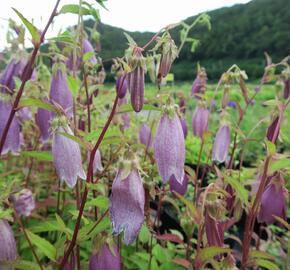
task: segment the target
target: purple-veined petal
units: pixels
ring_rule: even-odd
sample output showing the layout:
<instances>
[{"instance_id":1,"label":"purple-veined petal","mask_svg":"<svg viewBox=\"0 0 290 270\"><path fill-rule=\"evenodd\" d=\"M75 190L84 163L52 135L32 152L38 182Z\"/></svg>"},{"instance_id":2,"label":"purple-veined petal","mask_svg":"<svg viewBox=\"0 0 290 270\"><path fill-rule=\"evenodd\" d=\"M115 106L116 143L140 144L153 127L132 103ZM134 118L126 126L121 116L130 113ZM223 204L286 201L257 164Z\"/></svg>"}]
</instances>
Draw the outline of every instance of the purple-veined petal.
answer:
<instances>
[{"instance_id":1,"label":"purple-veined petal","mask_svg":"<svg viewBox=\"0 0 290 270\"><path fill-rule=\"evenodd\" d=\"M168 182L171 176L174 175L176 179L179 183L182 183L184 176L185 149L184 135L181 124L179 118L175 112L174 116L171 118L166 112L162 117L158 125L154 142L154 154L155 158L158 168L159 173L164 183Z\"/></svg>"},{"instance_id":2,"label":"purple-veined petal","mask_svg":"<svg viewBox=\"0 0 290 270\"><path fill-rule=\"evenodd\" d=\"M222 128L221 126L216 135L213 148L213 160L220 162L220 163L225 162L228 155L228 153L230 142L230 130L228 126L226 125L222 126Z\"/></svg>"},{"instance_id":3,"label":"purple-veined petal","mask_svg":"<svg viewBox=\"0 0 290 270\"><path fill-rule=\"evenodd\" d=\"M208 131L208 127L209 111L205 108L201 107L197 107L193 115L192 121L192 125L193 133L194 135L199 137L202 138L204 133L207 131Z\"/></svg>"},{"instance_id":4,"label":"purple-veined petal","mask_svg":"<svg viewBox=\"0 0 290 270\"><path fill-rule=\"evenodd\" d=\"M134 241L138 234L144 221L144 209L145 199L144 190L141 178L139 173L137 169L133 169L130 173L125 179L121 179L122 174L121 169L118 173L113 183L112 189L112 193L110 199L110 215L113 227L113 234L120 234L123 230L124 234L124 241L126 245L130 244Z\"/></svg>"},{"instance_id":5,"label":"purple-veined petal","mask_svg":"<svg viewBox=\"0 0 290 270\"><path fill-rule=\"evenodd\" d=\"M151 148L153 145L153 137L150 129L147 124L143 123L139 131L139 139L140 143L144 145L148 148Z\"/></svg>"},{"instance_id":6,"label":"purple-veined petal","mask_svg":"<svg viewBox=\"0 0 290 270\"><path fill-rule=\"evenodd\" d=\"M31 190L27 189L23 189L23 190L19 192L19 194L13 196L12 200L13 202L14 207L18 214L18 215L27 217L31 215L31 213L35 208L35 202Z\"/></svg>"},{"instance_id":7,"label":"purple-veined petal","mask_svg":"<svg viewBox=\"0 0 290 270\"><path fill-rule=\"evenodd\" d=\"M54 159L54 163L58 176L61 181L65 181L69 187L74 187L77 181L77 176L85 180L86 176L84 171L82 165L81 153L79 145L74 141L68 138L60 133L67 133L71 136L73 134L69 127L58 127L56 131L53 133L52 148L52 152Z\"/></svg>"}]
</instances>

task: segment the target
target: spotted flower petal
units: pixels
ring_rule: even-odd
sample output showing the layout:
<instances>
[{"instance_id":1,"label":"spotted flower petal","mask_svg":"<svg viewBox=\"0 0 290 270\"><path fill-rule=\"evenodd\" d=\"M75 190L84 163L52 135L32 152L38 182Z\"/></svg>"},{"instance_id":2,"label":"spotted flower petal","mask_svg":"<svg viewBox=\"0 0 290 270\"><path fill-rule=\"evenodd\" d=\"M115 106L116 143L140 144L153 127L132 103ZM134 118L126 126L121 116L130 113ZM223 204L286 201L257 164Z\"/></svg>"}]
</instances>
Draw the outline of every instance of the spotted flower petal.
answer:
<instances>
[{"instance_id":1,"label":"spotted flower petal","mask_svg":"<svg viewBox=\"0 0 290 270\"><path fill-rule=\"evenodd\" d=\"M124 230L124 241L127 245L132 243L134 241L138 234L144 221L144 208L145 198L143 186L141 178L139 173L137 169L133 169L125 179L121 179L122 175L122 170L119 170L115 179L113 183L112 190L112 194L110 198L110 215L113 227L113 234L119 234Z\"/></svg>"},{"instance_id":2,"label":"spotted flower petal","mask_svg":"<svg viewBox=\"0 0 290 270\"><path fill-rule=\"evenodd\" d=\"M176 113L171 118L166 112L162 117L159 123L157 128L156 135L154 143L154 154L155 158L158 168L159 173L164 183L168 181L173 174L179 183L182 183L184 176L185 149L184 135L181 124L179 118Z\"/></svg>"},{"instance_id":3,"label":"spotted flower petal","mask_svg":"<svg viewBox=\"0 0 290 270\"><path fill-rule=\"evenodd\" d=\"M54 160L54 164L59 178L61 181L65 181L69 187L74 187L76 183L78 176L83 179L87 179L84 171L82 165L81 153L79 145L74 141L68 138L60 133L66 133L70 135L74 135L73 134L69 127L63 127L59 126L53 134L52 147L52 152Z\"/></svg>"}]
</instances>

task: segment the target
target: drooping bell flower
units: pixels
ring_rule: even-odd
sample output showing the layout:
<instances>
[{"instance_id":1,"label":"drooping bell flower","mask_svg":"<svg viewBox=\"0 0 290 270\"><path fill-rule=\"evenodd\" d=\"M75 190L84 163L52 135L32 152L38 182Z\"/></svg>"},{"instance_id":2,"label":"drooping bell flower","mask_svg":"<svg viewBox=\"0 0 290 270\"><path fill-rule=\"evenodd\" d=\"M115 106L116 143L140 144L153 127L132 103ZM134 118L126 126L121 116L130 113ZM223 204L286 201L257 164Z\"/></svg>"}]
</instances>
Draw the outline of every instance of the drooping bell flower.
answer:
<instances>
[{"instance_id":1,"label":"drooping bell flower","mask_svg":"<svg viewBox=\"0 0 290 270\"><path fill-rule=\"evenodd\" d=\"M230 144L230 130L228 125L224 125L220 127L216 135L213 148L213 154L212 159L221 163L226 161L227 155L228 157L228 152Z\"/></svg>"},{"instance_id":2,"label":"drooping bell flower","mask_svg":"<svg viewBox=\"0 0 290 270\"><path fill-rule=\"evenodd\" d=\"M58 122L58 118L53 121L53 124L52 153L57 174L61 182L65 181L69 187L74 187L77 181L78 177L85 180L86 176L82 166L82 161L80 148L78 143L69 138L62 134L62 133L70 135L73 135L71 129L65 124Z\"/></svg>"},{"instance_id":3,"label":"drooping bell flower","mask_svg":"<svg viewBox=\"0 0 290 270\"><path fill-rule=\"evenodd\" d=\"M280 116L276 116L278 117L275 117L271 124L268 128L267 130L267 134L266 135L268 140L275 144L279 136L280 130L280 125L281 123Z\"/></svg>"},{"instance_id":4,"label":"drooping bell flower","mask_svg":"<svg viewBox=\"0 0 290 270\"><path fill-rule=\"evenodd\" d=\"M144 58L142 55L142 49L137 47L135 47L133 51L132 57L129 60L129 64L132 70L132 71L128 73L128 82L129 90L131 94L131 103L133 108L135 112L139 112L142 110L144 102L144 98L145 76L145 70L146 66Z\"/></svg>"},{"instance_id":5,"label":"drooping bell flower","mask_svg":"<svg viewBox=\"0 0 290 270\"><path fill-rule=\"evenodd\" d=\"M70 119L73 115L73 99L72 94L69 89L67 82L67 76L65 72L60 68L57 68L56 72L55 73L52 78L50 90L50 99L54 102L61 106L62 108Z\"/></svg>"},{"instance_id":6,"label":"drooping bell flower","mask_svg":"<svg viewBox=\"0 0 290 270\"><path fill-rule=\"evenodd\" d=\"M197 76L193 82L192 84L192 88L191 95L194 96L199 99L198 94L204 94L206 89L207 77L206 73L204 68L201 68L198 72Z\"/></svg>"},{"instance_id":7,"label":"drooping bell flower","mask_svg":"<svg viewBox=\"0 0 290 270\"><path fill-rule=\"evenodd\" d=\"M35 202L31 190L27 189L22 189L18 194L14 195L13 195L12 199L13 205L15 209L19 216L23 216L27 217L31 215L31 213L35 208Z\"/></svg>"},{"instance_id":8,"label":"drooping bell flower","mask_svg":"<svg viewBox=\"0 0 290 270\"><path fill-rule=\"evenodd\" d=\"M283 96L286 101L290 96L290 77L284 81L284 89Z\"/></svg>"},{"instance_id":9,"label":"drooping bell flower","mask_svg":"<svg viewBox=\"0 0 290 270\"><path fill-rule=\"evenodd\" d=\"M121 258L116 246L112 246L112 251L109 246L105 243L97 254L93 254L90 258L89 266L89 270L121 270Z\"/></svg>"},{"instance_id":10,"label":"drooping bell flower","mask_svg":"<svg viewBox=\"0 0 290 270\"><path fill-rule=\"evenodd\" d=\"M146 148L151 148L153 145L153 138L150 127L147 124L143 123L139 131L139 139L140 143L146 146Z\"/></svg>"},{"instance_id":11,"label":"drooping bell flower","mask_svg":"<svg viewBox=\"0 0 290 270\"><path fill-rule=\"evenodd\" d=\"M174 40L173 40L168 32L164 32L166 33L160 38L160 44L162 52L161 53L161 57L158 74L158 80L161 81L161 79L166 77L170 70L173 62L177 56L178 52L178 50L175 44Z\"/></svg>"},{"instance_id":12,"label":"drooping bell flower","mask_svg":"<svg viewBox=\"0 0 290 270\"><path fill-rule=\"evenodd\" d=\"M50 123L52 119L52 114L50 111L40 108L38 108L36 115L36 123L40 131L40 139L42 143L44 143L49 140L51 134L50 129Z\"/></svg>"},{"instance_id":13,"label":"drooping bell flower","mask_svg":"<svg viewBox=\"0 0 290 270\"><path fill-rule=\"evenodd\" d=\"M127 89L128 87L126 75L123 75L119 77L116 82L116 86L117 94L120 99L124 98L126 95Z\"/></svg>"},{"instance_id":14,"label":"drooping bell flower","mask_svg":"<svg viewBox=\"0 0 290 270\"><path fill-rule=\"evenodd\" d=\"M8 64L3 72L1 73L0 78L0 93L7 93L12 94L15 87L15 82L13 78L15 71L16 63L17 63L16 59L12 58L12 59Z\"/></svg>"},{"instance_id":15,"label":"drooping bell flower","mask_svg":"<svg viewBox=\"0 0 290 270\"><path fill-rule=\"evenodd\" d=\"M94 175L98 170L99 172L103 171L103 167L101 159L101 154L99 149L96 150L98 151L96 151L93 163L93 171ZM88 151L88 161L90 158L90 154Z\"/></svg>"},{"instance_id":16,"label":"drooping bell flower","mask_svg":"<svg viewBox=\"0 0 290 270\"><path fill-rule=\"evenodd\" d=\"M16 76L21 79L22 79L23 74L24 70L28 63L28 60L25 58L20 59L17 63L16 63L14 72L14 76ZM31 81L35 81L36 80L37 74L35 69L34 68L31 74L30 79Z\"/></svg>"},{"instance_id":17,"label":"drooping bell flower","mask_svg":"<svg viewBox=\"0 0 290 270\"><path fill-rule=\"evenodd\" d=\"M4 155L7 154L10 150L13 154L17 154L20 150L21 143L20 138L20 124L17 118L15 116L12 121L3 147L2 152L0 155ZM0 137L1 139L3 133L10 114L12 107L8 97L3 95L4 96L0 96Z\"/></svg>"},{"instance_id":18,"label":"drooping bell flower","mask_svg":"<svg viewBox=\"0 0 290 270\"><path fill-rule=\"evenodd\" d=\"M209 110L203 107L198 106L193 114L192 123L193 134L198 137L203 138L203 134L207 131L208 131Z\"/></svg>"},{"instance_id":19,"label":"drooping bell flower","mask_svg":"<svg viewBox=\"0 0 290 270\"><path fill-rule=\"evenodd\" d=\"M94 53L94 49L92 45L88 39L83 39L82 47L84 56L87 53L92 53L92 55L89 60L89 62L94 63L98 62L97 61L96 57Z\"/></svg>"},{"instance_id":20,"label":"drooping bell flower","mask_svg":"<svg viewBox=\"0 0 290 270\"><path fill-rule=\"evenodd\" d=\"M157 128L156 135L154 143L154 154L155 158L158 168L159 173L164 183L168 182L171 176L174 175L177 181L182 184L184 176L185 149L184 135L181 124L179 118L175 112L173 112L170 114L166 112L162 116Z\"/></svg>"},{"instance_id":21,"label":"drooping bell flower","mask_svg":"<svg viewBox=\"0 0 290 270\"><path fill-rule=\"evenodd\" d=\"M284 188L284 180L281 174L278 174L276 177L272 178L270 183L267 186L262 194L260 210L257 217L259 223L265 222L267 224L273 224L276 220L274 217L274 215L286 220L287 207L286 204L286 196L287 192Z\"/></svg>"},{"instance_id":22,"label":"drooping bell flower","mask_svg":"<svg viewBox=\"0 0 290 270\"><path fill-rule=\"evenodd\" d=\"M177 192L178 194L183 195L186 193L188 184L188 178L187 174L184 174L184 178L182 184L181 184L177 181L173 175L170 178L169 182L170 188L170 190L173 194L173 192Z\"/></svg>"},{"instance_id":23,"label":"drooping bell flower","mask_svg":"<svg viewBox=\"0 0 290 270\"><path fill-rule=\"evenodd\" d=\"M124 163L127 164L131 164L131 165L120 168L113 183L112 188L112 193L110 199L110 217L112 222L113 230L113 234L119 234L124 231L124 241L126 245L130 244L134 241L138 234L144 221L144 211L145 197L144 190L141 178L138 170L133 160L132 163Z\"/></svg>"},{"instance_id":24,"label":"drooping bell flower","mask_svg":"<svg viewBox=\"0 0 290 270\"><path fill-rule=\"evenodd\" d=\"M183 132L184 136L185 139L187 136L188 130L187 126L186 119L185 119L181 117L179 117Z\"/></svg>"},{"instance_id":25,"label":"drooping bell flower","mask_svg":"<svg viewBox=\"0 0 290 270\"><path fill-rule=\"evenodd\" d=\"M17 256L17 251L16 244L13 231L9 224L6 220L2 219L0 219L0 244L1 242L0 249L0 262L3 261L12 261L16 260ZM1 267L0 265L0 269L7 270L12 270L15 268L11 267Z\"/></svg>"},{"instance_id":26,"label":"drooping bell flower","mask_svg":"<svg viewBox=\"0 0 290 270\"><path fill-rule=\"evenodd\" d=\"M222 226L222 224L215 219L210 216L209 213L206 212L205 217L205 230L207 238L208 244L210 246L217 246L222 247L224 244L224 232Z\"/></svg>"}]
</instances>

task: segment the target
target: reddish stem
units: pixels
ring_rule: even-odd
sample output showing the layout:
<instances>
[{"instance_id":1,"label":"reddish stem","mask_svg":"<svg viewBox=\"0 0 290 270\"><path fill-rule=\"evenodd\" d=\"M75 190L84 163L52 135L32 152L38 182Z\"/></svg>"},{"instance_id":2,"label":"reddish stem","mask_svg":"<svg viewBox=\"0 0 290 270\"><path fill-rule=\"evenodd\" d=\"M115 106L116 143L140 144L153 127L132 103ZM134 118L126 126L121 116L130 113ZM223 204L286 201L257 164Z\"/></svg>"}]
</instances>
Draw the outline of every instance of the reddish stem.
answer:
<instances>
[{"instance_id":1,"label":"reddish stem","mask_svg":"<svg viewBox=\"0 0 290 270\"><path fill-rule=\"evenodd\" d=\"M80 224L88 194L88 187L86 184L83 194L78 216L75 227L72 239L68 248L60 264L60 265L59 269L62 270L64 267L76 243L77 238L79 229L80 229ZM118 101L118 97L116 94L116 96L112 110L108 119L100 135L96 144L91 152L90 157L90 159L87 172L87 177L86 182L88 183L92 182L93 176L93 163L95 155L96 152L103 139L108 128L114 116L117 107Z\"/></svg>"}]
</instances>

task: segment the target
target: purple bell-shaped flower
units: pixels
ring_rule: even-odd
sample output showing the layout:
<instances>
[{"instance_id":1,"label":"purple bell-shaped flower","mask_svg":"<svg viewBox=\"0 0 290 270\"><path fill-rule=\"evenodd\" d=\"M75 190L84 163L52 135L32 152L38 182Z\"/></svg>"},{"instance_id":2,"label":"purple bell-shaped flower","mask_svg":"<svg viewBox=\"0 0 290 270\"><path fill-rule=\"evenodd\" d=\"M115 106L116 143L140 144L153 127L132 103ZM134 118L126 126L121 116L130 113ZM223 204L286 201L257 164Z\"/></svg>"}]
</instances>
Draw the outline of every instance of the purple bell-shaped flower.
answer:
<instances>
[{"instance_id":1,"label":"purple bell-shaped flower","mask_svg":"<svg viewBox=\"0 0 290 270\"><path fill-rule=\"evenodd\" d=\"M154 154L155 158L158 168L159 173L164 183L168 182L171 176L174 175L177 181L182 184L184 176L185 149L185 143L183 130L179 118L175 111L172 116L167 113L163 114L157 128L154 144Z\"/></svg>"},{"instance_id":2,"label":"purple bell-shaped flower","mask_svg":"<svg viewBox=\"0 0 290 270\"><path fill-rule=\"evenodd\" d=\"M18 214L18 215L27 217L31 215L31 213L35 208L35 202L31 190L27 189L23 189L17 194L12 197L12 201L15 209Z\"/></svg>"},{"instance_id":3,"label":"purple bell-shaped flower","mask_svg":"<svg viewBox=\"0 0 290 270\"><path fill-rule=\"evenodd\" d=\"M108 244L105 243L97 254L93 254L90 258L89 266L89 270L121 270L121 259L118 251L116 246L112 246L113 251L109 248Z\"/></svg>"},{"instance_id":4,"label":"purple bell-shaped flower","mask_svg":"<svg viewBox=\"0 0 290 270\"><path fill-rule=\"evenodd\" d=\"M230 144L230 131L229 126L225 125L223 125L218 131L215 138L213 149L213 154L212 159L221 163L226 161L227 155L228 157L228 152Z\"/></svg>"},{"instance_id":5,"label":"purple bell-shaped flower","mask_svg":"<svg viewBox=\"0 0 290 270\"><path fill-rule=\"evenodd\" d=\"M99 149L96 150L98 151L96 151L93 163L93 173L99 172L103 171L103 167L101 159L101 154ZM88 161L90 157L90 154L88 151Z\"/></svg>"},{"instance_id":6,"label":"purple bell-shaped flower","mask_svg":"<svg viewBox=\"0 0 290 270\"><path fill-rule=\"evenodd\" d=\"M202 140L204 132L208 131L208 130L209 110L203 107L199 107L201 106L197 107L193 115L192 122L193 135L200 137Z\"/></svg>"},{"instance_id":7,"label":"purple bell-shaped flower","mask_svg":"<svg viewBox=\"0 0 290 270\"><path fill-rule=\"evenodd\" d=\"M181 184L176 180L174 176L171 176L169 181L170 189L170 190L172 193L175 192L179 193L180 195L184 195L186 193L188 185L188 178L187 174L184 174L184 178L182 184Z\"/></svg>"},{"instance_id":8,"label":"purple bell-shaped flower","mask_svg":"<svg viewBox=\"0 0 290 270\"><path fill-rule=\"evenodd\" d=\"M21 141L20 138L20 124L17 118L15 116L13 119L6 138L5 143L3 147L2 152L0 155L4 155L10 151L14 154L17 154L20 150ZM10 102L6 99L8 97L1 97L0 95L0 138L1 138L7 122L11 111L12 110L12 106Z\"/></svg>"},{"instance_id":9,"label":"purple bell-shaped flower","mask_svg":"<svg viewBox=\"0 0 290 270\"><path fill-rule=\"evenodd\" d=\"M277 176L271 179L271 181L268 185L264 191L262 195L260 210L257 218L259 223L264 222L267 224L271 224L275 222L275 220L274 215L286 220L286 214L287 210L286 205L286 198L285 194L288 192L284 190L284 180L281 175L282 174L277 174Z\"/></svg>"},{"instance_id":10,"label":"purple bell-shaped flower","mask_svg":"<svg viewBox=\"0 0 290 270\"><path fill-rule=\"evenodd\" d=\"M179 117L183 132L184 136L184 138L186 138L188 133L188 129L187 125L186 120L185 118Z\"/></svg>"},{"instance_id":11,"label":"purple bell-shaped flower","mask_svg":"<svg viewBox=\"0 0 290 270\"><path fill-rule=\"evenodd\" d=\"M126 75L123 75L119 77L116 82L116 86L117 94L120 99L124 98L126 95L127 90L128 86Z\"/></svg>"},{"instance_id":12,"label":"purple bell-shaped flower","mask_svg":"<svg viewBox=\"0 0 290 270\"><path fill-rule=\"evenodd\" d=\"M36 123L40 131L40 139L42 143L44 143L48 141L50 137L51 134L50 129L50 123L52 119L52 114L50 111L40 108L38 108L36 115Z\"/></svg>"},{"instance_id":13,"label":"purple bell-shaped flower","mask_svg":"<svg viewBox=\"0 0 290 270\"><path fill-rule=\"evenodd\" d=\"M61 106L62 108L70 119L73 115L73 99L72 94L69 89L67 82L67 76L65 72L64 72L59 68L58 68L52 78L50 90L50 99L54 102Z\"/></svg>"},{"instance_id":14,"label":"purple bell-shaped flower","mask_svg":"<svg viewBox=\"0 0 290 270\"><path fill-rule=\"evenodd\" d=\"M11 261L16 260L17 256L17 251L16 244L13 231L12 230L9 224L6 220L2 219L0 219L0 244L1 242L0 249L0 262L3 261ZM0 269L7 270L12 270L15 268L11 267L1 267L0 265Z\"/></svg>"},{"instance_id":15,"label":"purple bell-shaped flower","mask_svg":"<svg viewBox=\"0 0 290 270\"><path fill-rule=\"evenodd\" d=\"M140 143L146 146L146 148L151 148L153 145L153 137L150 128L147 124L143 123L139 131L139 139Z\"/></svg>"},{"instance_id":16,"label":"purple bell-shaped flower","mask_svg":"<svg viewBox=\"0 0 290 270\"><path fill-rule=\"evenodd\" d=\"M144 102L144 98L145 76L145 64L144 59L142 55L142 49L138 48L135 48L132 57L129 62L131 67L132 67L132 71L128 74L128 82L129 88L131 95L131 103L133 108L135 112L139 112L142 110Z\"/></svg>"},{"instance_id":17,"label":"purple bell-shaped flower","mask_svg":"<svg viewBox=\"0 0 290 270\"><path fill-rule=\"evenodd\" d=\"M112 193L110 199L110 217L112 222L114 234L119 234L124 231L124 240L125 244L129 245L134 241L138 234L144 221L144 211L145 197L144 190L141 178L139 172L137 168L132 167L129 172L124 169L119 169L115 179L112 186Z\"/></svg>"},{"instance_id":18,"label":"purple bell-shaped flower","mask_svg":"<svg viewBox=\"0 0 290 270\"><path fill-rule=\"evenodd\" d=\"M80 149L79 144L62 134L60 133L66 133L69 135L73 135L71 129L66 125L60 125L53 131L52 146L52 152L54 160L54 164L60 181L65 181L69 187L74 187L77 181L78 176L79 178L86 180L86 175L83 169L82 164L81 152Z\"/></svg>"}]
</instances>

